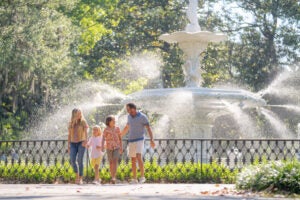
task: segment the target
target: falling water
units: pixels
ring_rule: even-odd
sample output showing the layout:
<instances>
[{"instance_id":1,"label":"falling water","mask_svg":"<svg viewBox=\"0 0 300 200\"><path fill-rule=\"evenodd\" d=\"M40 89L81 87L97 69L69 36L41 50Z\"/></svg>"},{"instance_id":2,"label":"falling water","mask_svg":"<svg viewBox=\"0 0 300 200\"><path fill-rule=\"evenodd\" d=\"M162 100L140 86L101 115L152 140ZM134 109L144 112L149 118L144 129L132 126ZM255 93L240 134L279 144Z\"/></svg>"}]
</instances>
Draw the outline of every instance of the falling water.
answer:
<instances>
[{"instance_id":1,"label":"falling water","mask_svg":"<svg viewBox=\"0 0 300 200\"><path fill-rule=\"evenodd\" d=\"M294 105L268 105L268 107L273 107L277 108L275 107L280 108L284 108L290 111L300 114L300 106Z\"/></svg>"},{"instance_id":2,"label":"falling water","mask_svg":"<svg viewBox=\"0 0 300 200\"><path fill-rule=\"evenodd\" d=\"M158 138L170 138L170 136L169 134L171 129L171 125L170 118L166 115L164 115L160 117L153 127L154 133L158 134L155 136Z\"/></svg>"},{"instance_id":3,"label":"falling water","mask_svg":"<svg viewBox=\"0 0 300 200\"><path fill-rule=\"evenodd\" d=\"M72 109L76 107L81 109L88 122L95 124L99 124L101 122L96 122L89 116L97 109L103 110L109 114L112 107L119 105L116 103L125 97L124 95L113 88L107 85L93 82L85 82L79 84L72 88L66 89L66 92L62 96L65 102L61 105L56 105L57 109L56 109L41 119L37 119L33 120L32 125L29 131L30 135L26 136L30 138L41 139L55 139L67 136L67 126L71 116Z\"/></svg>"},{"instance_id":4,"label":"falling water","mask_svg":"<svg viewBox=\"0 0 300 200\"><path fill-rule=\"evenodd\" d=\"M300 71L298 68L294 70L286 70L279 74L269 86L265 89L259 92L262 96L267 95L273 95L277 97L288 99L296 100L298 99L299 104L300 102L299 90L300 76Z\"/></svg>"},{"instance_id":5,"label":"falling water","mask_svg":"<svg viewBox=\"0 0 300 200\"><path fill-rule=\"evenodd\" d=\"M272 126L274 128L275 134L276 134L278 138L294 138L293 134L291 132L286 126L279 118L275 113L262 107L260 110L261 112Z\"/></svg>"},{"instance_id":6,"label":"falling water","mask_svg":"<svg viewBox=\"0 0 300 200\"><path fill-rule=\"evenodd\" d=\"M235 104L230 104L229 102L225 101L222 102L226 105L226 108L232 113L234 118L238 125L243 136L249 138L257 138L261 137L261 134L257 126L255 126L255 124L249 115L244 111L243 111L241 107Z\"/></svg>"}]
</instances>

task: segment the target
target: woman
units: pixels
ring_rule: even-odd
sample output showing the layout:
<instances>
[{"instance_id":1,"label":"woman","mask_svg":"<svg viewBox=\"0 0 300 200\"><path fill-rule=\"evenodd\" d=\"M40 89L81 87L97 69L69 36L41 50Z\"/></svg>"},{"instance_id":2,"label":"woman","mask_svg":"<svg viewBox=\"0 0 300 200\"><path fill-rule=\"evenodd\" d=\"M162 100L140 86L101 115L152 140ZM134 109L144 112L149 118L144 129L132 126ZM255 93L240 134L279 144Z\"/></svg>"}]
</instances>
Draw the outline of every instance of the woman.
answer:
<instances>
[{"instance_id":1,"label":"woman","mask_svg":"<svg viewBox=\"0 0 300 200\"><path fill-rule=\"evenodd\" d=\"M70 159L71 163L73 169L76 174L76 184L83 184L82 175L83 177L83 157L85 152L85 148L87 139L88 125L84 118L80 109L76 108L72 110L72 115L70 123L69 121L68 133L69 131L68 138L68 151L70 155Z\"/></svg>"}]
</instances>

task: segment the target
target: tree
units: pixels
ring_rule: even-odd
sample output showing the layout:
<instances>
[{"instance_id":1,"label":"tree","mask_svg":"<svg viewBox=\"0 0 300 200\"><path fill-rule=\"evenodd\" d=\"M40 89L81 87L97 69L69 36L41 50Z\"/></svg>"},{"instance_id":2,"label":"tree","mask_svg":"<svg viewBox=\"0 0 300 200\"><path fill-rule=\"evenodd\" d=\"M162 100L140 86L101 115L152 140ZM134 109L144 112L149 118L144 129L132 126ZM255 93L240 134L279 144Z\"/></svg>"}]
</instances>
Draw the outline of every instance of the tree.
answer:
<instances>
[{"instance_id":1,"label":"tree","mask_svg":"<svg viewBox=\"0 0 300 200\"><path fill-rule=\"evenodd\" d=\"M244 0L240 1L230 0L226 0L222 8L222 15L219 12L222 23L219 24L220 30L228 33L235 40L227 44L231 46L231 59L229 65L233 65L237 72L236 77L241 83L245 83L250 86L256 91L261 89L267 85L282 68L285 65L296 64L299 60L299 49L300 45L299 28L300 4L295 0Z\"/></svg>"},{"instance_id":2,"label":"tree","mask_svg":"<svg viewBox=\"0 0 300 200\"><path fill-rule=\"evenodd\" d=\"M13 1L5 0L0 2L0 53L1 57L0 64L0 82L1 88L0 93L1 139L18 137L18 133L25 127L34 111L35 107L47 106L51 96L55 94L57 88L67 84L74 78L75 62L71 54L70 47L74 40L76 31L70 20L62 14L59 10L63 8L65 9L71 5L70 1L66 1L62 4L57 1L17 0Z\"/></svg>"}]
</instances>

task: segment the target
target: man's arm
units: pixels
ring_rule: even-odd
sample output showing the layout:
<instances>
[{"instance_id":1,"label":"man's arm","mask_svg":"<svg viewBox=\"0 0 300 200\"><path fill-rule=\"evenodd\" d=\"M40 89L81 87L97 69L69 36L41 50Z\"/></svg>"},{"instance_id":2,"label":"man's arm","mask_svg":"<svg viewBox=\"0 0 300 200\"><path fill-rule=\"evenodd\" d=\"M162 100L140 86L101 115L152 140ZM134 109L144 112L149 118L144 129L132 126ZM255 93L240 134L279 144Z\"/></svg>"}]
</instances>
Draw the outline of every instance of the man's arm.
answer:
<instances>
[{"instance_id":1,"label":"man's arm","mask_svg":"<svg viewBox=\"0 0 300 200\"><path fill-rule=\"evenodd\" d=\"M155 146L153 135L152 130L150 126L151 125L147 125L145 126L149 135L150 139L150 144L153 149Z\"/></svg>"},{"instance_id":2,"label":"man's arm","mask_svg":"<svg viewBox=\"0 0 300 200\"><path fill-rule=\"evenodd\" d=\"M127 124L124 128L122 132L121 133L121 137L122 137L128 133L129 129L129 124Z\"/></svg>"}]
</instances>

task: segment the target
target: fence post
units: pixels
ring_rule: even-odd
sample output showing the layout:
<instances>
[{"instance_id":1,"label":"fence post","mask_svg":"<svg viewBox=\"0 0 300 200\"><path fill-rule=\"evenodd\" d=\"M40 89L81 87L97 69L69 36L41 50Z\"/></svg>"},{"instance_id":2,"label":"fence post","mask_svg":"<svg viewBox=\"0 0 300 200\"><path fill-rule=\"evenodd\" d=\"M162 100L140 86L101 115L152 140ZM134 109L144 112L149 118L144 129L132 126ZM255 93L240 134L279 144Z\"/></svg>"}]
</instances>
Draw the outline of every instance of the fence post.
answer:
<instances>
[{"instance_id":1,"label":"fence post","mask_svg":"<svg viewBox=\"0 0 300 200\"><path fill-rule=\"evenodd\" d=\"M203 155L203 141L201 138L200 143L200 149L201 147L200 152L200 174L202 180L202 169Z\"/></svg>"},{"instance_id":2,"label":"fence post","mask_svg":"<svg viewBox=\"0 0 300 200\"><path fill-rule=\"evenodd\" d=\"M89 152L87 151L89 151L87 147L86 152L86 180L88 184L88 179L89 179L88 175L88 171L90 170L88 170L89 164Z\"/></svg>"}]
</instances>

